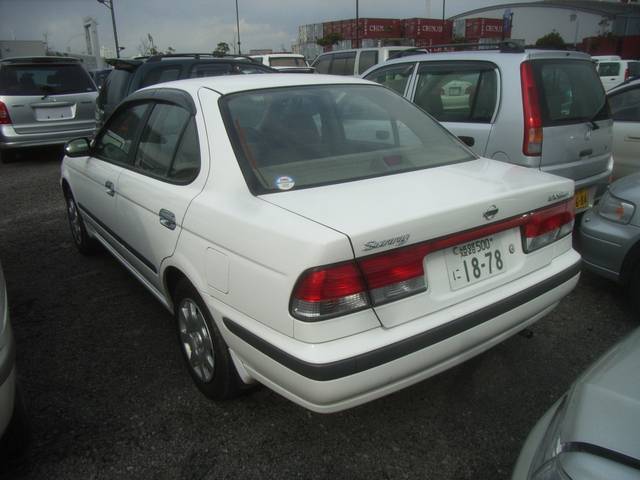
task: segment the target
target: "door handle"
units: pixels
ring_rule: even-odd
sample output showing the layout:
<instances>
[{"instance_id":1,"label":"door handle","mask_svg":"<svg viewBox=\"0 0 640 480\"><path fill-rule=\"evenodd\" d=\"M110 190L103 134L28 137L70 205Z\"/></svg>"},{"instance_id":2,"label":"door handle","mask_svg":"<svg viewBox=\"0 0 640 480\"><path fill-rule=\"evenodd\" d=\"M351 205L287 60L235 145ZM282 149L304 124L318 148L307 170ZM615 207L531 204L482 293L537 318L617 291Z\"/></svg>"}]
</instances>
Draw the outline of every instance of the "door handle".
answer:
<instances>
[{"instance_id":1,"label":"door handle","mask_svg":"<svg viewBox=\"0 0 640 480\"><path fill-rule=\"evenodd\" d=\"M176 221L174 213L171 212L165 209L161 209L159 212L159 218L160 224L169 229L173 231L176 227Z\"/></svg>"},{"instance_id":2,"label":"door handle","mask_svg":"<svg viewBox=\"0 0 640 480\"><path fill-rule=\"evenodd\" d=\"M106 193L111 196L114 196L115 192L114 186L113 182L109 181L106 181L105 183Z\"/></svg>"}]
</instances>

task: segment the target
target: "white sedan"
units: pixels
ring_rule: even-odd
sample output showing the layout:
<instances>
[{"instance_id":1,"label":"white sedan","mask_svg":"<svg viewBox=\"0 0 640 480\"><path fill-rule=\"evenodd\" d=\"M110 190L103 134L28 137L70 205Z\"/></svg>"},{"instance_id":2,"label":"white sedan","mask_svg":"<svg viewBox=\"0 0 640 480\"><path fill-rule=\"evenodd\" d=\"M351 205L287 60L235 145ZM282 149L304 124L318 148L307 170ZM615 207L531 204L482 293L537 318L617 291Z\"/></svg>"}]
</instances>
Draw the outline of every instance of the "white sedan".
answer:
<instances>
[{"instance_id":1,"label":"white sedan","mask_svg":"<svg viewBox=\"0 0 640 480\"><path fill-rule=\"evenodd\" d=\"M347 409L409 386L484 351L546 315L578 283L581 257L572 249L571 233L574 221L573 181L477 156L422 111L392 91L365 80L337 76L281 74L260 76L203 78L167 83L136 92L121 104L92 142L82 138L67 144L61 179L74 241L81 252L89 253L97 241L105 247L175 315L179 340L191 375L202 392L214 399L228 398L256 380L310 410L327 413Z\"/></svg>"}]
</instances>

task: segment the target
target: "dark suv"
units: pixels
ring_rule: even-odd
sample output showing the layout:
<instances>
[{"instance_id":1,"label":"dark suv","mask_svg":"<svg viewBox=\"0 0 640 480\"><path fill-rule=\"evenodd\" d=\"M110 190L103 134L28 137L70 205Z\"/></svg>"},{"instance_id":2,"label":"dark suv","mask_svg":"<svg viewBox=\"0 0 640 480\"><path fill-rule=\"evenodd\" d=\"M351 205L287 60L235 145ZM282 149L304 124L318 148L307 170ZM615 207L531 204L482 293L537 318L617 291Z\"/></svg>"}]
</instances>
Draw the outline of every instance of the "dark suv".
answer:
<instances>
[{"instance_id":1,"label":"dark suv","mask_svg":"<svg viewBox=\"0 0 640 480\"><path fill-rule=\"evenodd\" d=\"M161 55L132 59L118 59L109 62L114 68L102 85L96 104L96 122L98 129L119 103L131 93L141 88L160 83L182 79L223 75L265 73L274 73L278 71L261 64L248 57L229 55L224 56L202 53L180 54Z\"/></svg>"}]
</instances>

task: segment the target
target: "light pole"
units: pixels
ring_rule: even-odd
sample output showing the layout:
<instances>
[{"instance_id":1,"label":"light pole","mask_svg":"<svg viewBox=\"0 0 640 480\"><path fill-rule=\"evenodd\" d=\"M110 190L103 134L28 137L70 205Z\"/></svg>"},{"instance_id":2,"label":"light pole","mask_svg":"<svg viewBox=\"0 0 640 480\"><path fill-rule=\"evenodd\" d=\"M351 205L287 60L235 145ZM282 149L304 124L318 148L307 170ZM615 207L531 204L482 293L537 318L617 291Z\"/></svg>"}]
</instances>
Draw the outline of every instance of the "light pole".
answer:
<instances>
[{"instance_id":1,"label":"light pole","mask_svg":"<svg viewBox=\"0 0 640 480\"><path fill-rule=\"evenodd\" d=\"M235 0L236 13L237 31L237 37L238 51L238 55L241 55L241 43L240 39L239 22L238 4L238 0Z\"/></svg>"},{"instance_id":2,"label":"light pole","mask_svg":"<svg viewBox=\"0 0 640 480\"><path fill-rule=\"evenodd\" d=\"M355 24L356 32L356 43L355 48L360 48L359 41L359 0L356 0L356 26Z\"/></svg>"},{"instance_id":3,"label":"light pole","mask_svg":"<svg viewBox=\"0 0 640 480\"><path fill-rule=\"evenodd\" d=\"M120 48L118 42L117 32L115 18L114 7L113 0L97 0L97 2L102 4L109 8L111 12L112 23L113 29L114 37L116 52L116 57L120 59Z\"/></svg>"}]
</instances>

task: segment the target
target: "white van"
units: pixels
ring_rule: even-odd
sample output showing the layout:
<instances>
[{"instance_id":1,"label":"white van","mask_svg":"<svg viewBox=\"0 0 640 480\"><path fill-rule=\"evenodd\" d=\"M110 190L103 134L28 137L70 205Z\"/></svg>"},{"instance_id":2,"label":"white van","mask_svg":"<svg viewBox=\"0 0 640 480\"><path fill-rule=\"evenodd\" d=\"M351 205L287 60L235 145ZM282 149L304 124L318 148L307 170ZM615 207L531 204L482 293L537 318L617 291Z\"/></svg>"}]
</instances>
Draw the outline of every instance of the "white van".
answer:
<instances>
[{"instance_id":1,"label":"white van","mask_svg":"<svg viewBox=\"0 0 640 480\"><path fill-rule=\"evenodd\" d=\"M593 60L597 62L597 70L604 88L607 91L619 85L625 81L631 78L640 76L640 61L634 60L623 60L618 56L592 56Z\"/></svg>"},{"instance_id":2,"label":"white van","mask_svg":"<svg viewBox=\"0 0 640 480\"><path fill-rule=\"evenodd\" d=\"M353 49L333 51L319 55L313 62L311 66L314 67L317 73L338 75L355 76L362 74L371 67L377 64L382 63L393 57L400 52L405 50L414 49L414 47L406 46L387 46L389 47L369 48Z\"/></svg>"},{"instance_id":3,"label":"white van","mask_svg":"<svg viewBox=\"0 0 640 480\"><path fill-rule=\"evenodd\" d=\"M250 56L253 60L280 71L288 73L311 73L314 71L309 66L304 56L300 54L286 53L274 54L254 55Z\"/></svg>"}]
</instances>

